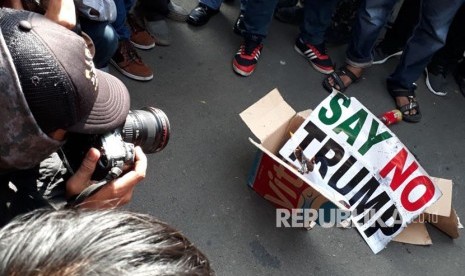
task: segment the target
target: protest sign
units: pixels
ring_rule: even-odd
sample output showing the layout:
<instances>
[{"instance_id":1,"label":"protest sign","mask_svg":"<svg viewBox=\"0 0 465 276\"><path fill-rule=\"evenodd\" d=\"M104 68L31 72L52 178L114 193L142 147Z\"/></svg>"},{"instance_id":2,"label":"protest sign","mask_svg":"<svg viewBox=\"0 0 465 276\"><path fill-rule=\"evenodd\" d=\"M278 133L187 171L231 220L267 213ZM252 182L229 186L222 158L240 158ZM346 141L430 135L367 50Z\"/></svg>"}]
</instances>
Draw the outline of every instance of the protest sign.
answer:
<instances>
[{"instance_id":1,"label":"protest sign","mask_svg":"<svg viewBox=\"0 0 465 276\"><path fill-rule=\"evenodd\" d=\"M344 198L344 204L351 212L351 220L375 254L380 251L410 223L441 197L441 192L405 145L375 116L355 98L350 98L335 91L321 103L310 115L279 151L280 155L295 167L320 190L324 190L334 198Z\"/></svg>"}]
</instances>

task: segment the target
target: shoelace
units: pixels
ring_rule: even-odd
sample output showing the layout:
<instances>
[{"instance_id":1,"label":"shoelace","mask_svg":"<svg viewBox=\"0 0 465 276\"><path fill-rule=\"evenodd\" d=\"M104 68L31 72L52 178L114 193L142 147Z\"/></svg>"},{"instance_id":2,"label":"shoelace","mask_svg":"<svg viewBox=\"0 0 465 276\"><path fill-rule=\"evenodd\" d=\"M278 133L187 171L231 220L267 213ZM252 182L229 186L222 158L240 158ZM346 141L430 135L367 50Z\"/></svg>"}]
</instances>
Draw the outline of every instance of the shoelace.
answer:
<instances>
[{"instance_id":1,"label":"shoelace","mask_svg":"<svg viewBox=\"0 0 465 276\"><path fill-rule=\"evenodd\" d=\"M121 52L125 60L135 61L139 63L141 63L141 58L138 54L136 50L134 48L130 43L128 39L127 41L123 41L121 45Z\"/></svg>"},{"instance_id":2,"label":"shoelace","mask_svg":"<svg viewBox=\"0 0 465 276\"><path fill-rule=\"evenodd\" d=\"M241 54L251 55L256 56L259 51L260 51L258 46L261 44L254 41L246 41L245 43L241 45Z\"/></svg>"},{"instance_id":3,"label":"shoelace","mask_svg":"<svg viewBox=\"0 0 465 276\"><path fill-rule=\"evenodd\" d=\"M314 48L322 55L327 55L327 49L325 45L323 44L319 44L321 45L315 45Z\"/></svg>"}]
</instances>

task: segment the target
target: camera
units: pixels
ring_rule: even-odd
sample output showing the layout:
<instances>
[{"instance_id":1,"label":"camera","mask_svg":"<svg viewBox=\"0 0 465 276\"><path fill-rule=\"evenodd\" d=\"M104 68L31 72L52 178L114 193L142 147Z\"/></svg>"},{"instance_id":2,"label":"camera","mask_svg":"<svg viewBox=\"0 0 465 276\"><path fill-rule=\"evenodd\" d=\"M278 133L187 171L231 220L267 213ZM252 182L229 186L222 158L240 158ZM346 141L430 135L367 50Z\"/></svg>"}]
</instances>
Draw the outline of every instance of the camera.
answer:
<instances>
[{"instance_id":1,"label":"camera","mask_svg":"<svg viewBox=\"0 0 465 276\"><path fill-rule=\"evenodd\" d=\"M98 149L101 155L91 179L98 181L108 177L112 173L119 174L125 165L133 165L135 156L134 151L134 146L140 146L146 154L154 153L160 151L165 148L169 140L170 132L170 124L167 116L162 110L152 107L145 107L139 110L130 110L123 126L104 134L95 135L83 134L71 134L62 148L62 153L67 164L72 173L78 169L85 155L91 147Z\"/></svg>"}]
</instances>

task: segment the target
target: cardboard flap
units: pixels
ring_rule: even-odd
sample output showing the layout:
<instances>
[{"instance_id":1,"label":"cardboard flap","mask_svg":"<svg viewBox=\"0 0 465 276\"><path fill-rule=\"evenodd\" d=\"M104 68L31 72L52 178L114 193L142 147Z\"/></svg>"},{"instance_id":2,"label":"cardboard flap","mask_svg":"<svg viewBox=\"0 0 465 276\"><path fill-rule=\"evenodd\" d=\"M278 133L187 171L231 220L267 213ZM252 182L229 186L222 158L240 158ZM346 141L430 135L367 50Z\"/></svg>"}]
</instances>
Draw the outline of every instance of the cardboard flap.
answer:
<instances>
[{"instance_id":1,"label":"cardboard flap","mask_svg":"<svg viewBox=\"0 0 465 276\"><path fill-rule=\"evenodd\" d=\"M442 194L438 201L437 201L432 205L425 210L426 214L436 215L448 217L451 213L452 206L451 201L452 203L452 181L440 178L432 177L434 184L441 190Z\"/></svg>"},{"instance_id":2,"label":"cardboard flap","mask_svg":"<svg viewBox=\"0 0 465 276\"><path fill-rule=\"evenodd\" d=\"M420 222L413 222L407 226L402 232L395 237L394 236L393 241L411 244L418 245L428 245L432 244L432 240L431 239L424 223Z\"/></svg>"},{"instance_id":3,"label":"cardboard flap","mask_svg":"<svg viewBox=\"0 0 465 276\"><path fill-rule=\"evenodd\" d=\"M427 219L430 224L431 224L452 238L455 239L459 237L459 229L461 225L458 217L456 212L453 208L448 216L428 215Z\"/></svg>"},{"instance_id":4,"label":"cardboard flap","mask_svg":"<svg viewBox=\"0 0 465 276\"><path fill-rule=\"evenodd\" d=\"M296 169L277 157L262 145L258 143L251 138L248 140L265 154L269 156L278 163L294 173L295 176L299 177L299 179L303 180L303 182L310 186L322 196L324 197L333 203L340 209L346 211L348 211L347 207L342 203L342 199L332 197L328 192L310 184L308 179L302 176Z\"/></svg>"},{"instance_id":5,"label":"cardboard flap","mask_svg":"<svg viewBox=\"0 0 465 276\"><path fill-rule=\"evenodd\" d=\"M287 127L286 132L287 135L290 135L291 131L293 134L304 122L310 115L312 110L310 109L303 111L297 113L290 121ZM286 137L289 138L289 136Z\"/></svg>"},{"instance_id":6,"label":"cardboard flap","mask_svg":"<svg viewBox=\"0 0 465 276\"><path fill-rule=\"evenodd\" d=\"M290 120L296 113L284 100L277 89L274 89L254 104L239 114L242 119L257 138L262 142L273 134L277 129L282 128L288 124Z\"/></svg>"},{"instance_id":7,"label":"cardboard flap","mask_svg":"<svg viewBox=\"0 0 465 276\"><path fill-rule=\"evenodd\" d=\"M310 114L312 110L308 110L302 111L296 114L290 119L289 119L287 123L280 126L276 129L267 137L261 141L263 146L275 155L278 151L290 137L290 132L295 132Z\"/></svg>"}]
</instances>

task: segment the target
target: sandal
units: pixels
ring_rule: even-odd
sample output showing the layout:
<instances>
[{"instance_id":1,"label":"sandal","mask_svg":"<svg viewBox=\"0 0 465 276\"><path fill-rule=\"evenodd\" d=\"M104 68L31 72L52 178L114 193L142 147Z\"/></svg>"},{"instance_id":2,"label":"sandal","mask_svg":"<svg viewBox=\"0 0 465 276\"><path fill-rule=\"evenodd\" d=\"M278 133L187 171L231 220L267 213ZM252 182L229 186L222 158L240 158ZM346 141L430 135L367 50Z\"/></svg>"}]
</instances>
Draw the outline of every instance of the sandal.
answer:
<instances>
[{"instance_id":1,"label":"sandal","mask_svg":"<svg viewBox=\"0 0 465 276\"><path fill-rule=\"evenodd\" d=\"M351 71L345 67L341 67L340 69L332 73L324 79L323 83L322 84L323 86L327 91L331 93L333 89L337 90L340 92L344 92L350 85L359 81L361 77L358 77ZM342 80L341 78L342 76L346 76L350 78L351 82L346 86ZM333 80L333 85L330 84L329 79L332 78ZM339 89L336 88L338 85Z\"/></svg>"},{"instance_id":2,"label":"sandal","mask_svg":"<svg viewBox=\"0 0 465 276\"><path fill-rule=\"evenodd\" d=\"M419 105L414 96L408 96L409 103L402 106L397 106L400 111L401 111L402 115L402 119L407 122L416 123L420 122L422 115L420 111ZM414 114L410 114L413 109L417 112Z\"/></svg>"},{"instance_id":3,"label":"sandal","mask_svg":"<svg viewBox=\"0 0 465 276\"><path fill-rule=\"evenodd\" d=\"M407 122L416 123L420 122L422 115L420 111L420 108L418 103L414 94L415 86L411 90L402 88L397 88L393 89L388 87L388 91L393 98L395 102L397 108L401 111L402 115L402 120ZM396 97L407 97L409 102L410 103L400 106L397 104ZM410 114L414 110L417 112L414 114Z\"/></svg>"}]
</instances>

